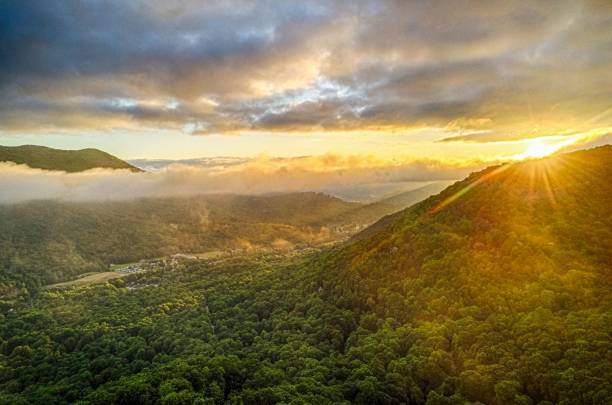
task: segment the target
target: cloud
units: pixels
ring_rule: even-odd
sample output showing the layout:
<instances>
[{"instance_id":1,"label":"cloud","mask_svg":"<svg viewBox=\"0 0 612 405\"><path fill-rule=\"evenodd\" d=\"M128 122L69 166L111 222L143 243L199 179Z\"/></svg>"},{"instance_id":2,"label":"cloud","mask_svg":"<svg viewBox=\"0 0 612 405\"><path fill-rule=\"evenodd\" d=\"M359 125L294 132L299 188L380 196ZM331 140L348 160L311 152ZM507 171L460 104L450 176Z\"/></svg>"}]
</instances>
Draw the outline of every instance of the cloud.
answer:
<instances>
[{"instance_id":1,"label":"cloud","mask_svg":"<svg viewBox=\"0 0 612 405\"><path fill-rule=\"evenodd\" d=\"M199 167L199 168L214 171L224 170L229 167L246 163L252 160L251 158L233 157L203 157L205 158L183 159L178 160L164 159L130 159L128 162L133 165L146 171L158 171L172 165L181 165Z\"/></svg>"},{"instance_id":2,"label":"cloud","mask_svg":"<svg viewBox=\"0 0 612 405\"><path fill-rule=\"evenodd\" d=\"M515 139L520 134L534 136L566 130L581 131L611 125L612 115L598 115L608 108L612 93L612 9L610 1L570 0L532 2L506 1L479 2L466 0L447 2L391 1L329 1L293 2L230 0L210 2L186 1L45 1L0 2L0 131L24 133L56 129L78 131L94 128L169 129L196 134L225 133L248 133L252 131L375 130L422 127L446 128L450 123L463 123L462 132L489 131L501 139Z\"/></svg>"},{"instance_id":3,"label":"cloud","mask_svg":"<svg viewBox=\"0 0 612 405\"><path fill-rule=\"evenodd\" d=\"M585 149L589 149L605 145L612 145L612 131L598 136L586 137L583 141L563 147L560 151L565 152L571 152Z\"/></svg>"},{"instance_id":4,"label":"cloud","mask_svg":"<svg viewBox=\"0 0 612 405\"><path fill-rule=\"evenodd\" d=\"M505 143L509 142L520 141L531 138L530 134L518 133L507 133L488 130L484 130L480 131L476 131L464 133L460 133L459 135L455 135L438 140L438 142L446 143L449 142L459 142L482 143L495 143L500 142ZM555 133L554 137L574 137L580 133L575 132L568 133ZM541 138L543 136L537 136Z\"/></svg>"},{"instance_id":5,"label":"cloud","mask_svg":"<svg viewBox=\"0 0 612 405\"><path fill-rule=\"evenodd\" d=\"M330 155L293 158L269 158L264 156L241 162L237 159L224 158L225 164L222 160L199 162L191 161L186 164L171 164L164 166L157 162L157 170L153 172L136 173L120 170L95 169L79 173L69 173L36 169L5 162L0 164L0 203L10 203L41 199L58 199L70 201L121 200L143 197L166 197L216 193L255 194L281 192L344 190L369 184L431 181L440 180L456 180L483 166L481 162L468 162L460 163L432 161L411 161L405 162L385 161L365 156L340 156Z\"/></svg>"},{"instance_id":6,"label":"cloud","mask_svg":"<svg viewBox=\"0 0 612 405\"><path fill-rule=\"evenodd\" d=\"M562 143L568 142L577 147L582 149L588 147L582 145L589 145L593 144L598 146L609 143L610 137L610 132L612 128L607 127L601 128L594 128L588 131L581 132L573 131L559 131L554 133L548 134L543 133L536 136L529 133L507 133L485 130L463 133L453 129L449 131L455 133L459 132L459 135L455 135L438 140L437 142L444 143L458 142L477 143L498 143L502 144L515 143L523 143L532 139L537 139L544 141Z\"/></svg>"}]
</instances>

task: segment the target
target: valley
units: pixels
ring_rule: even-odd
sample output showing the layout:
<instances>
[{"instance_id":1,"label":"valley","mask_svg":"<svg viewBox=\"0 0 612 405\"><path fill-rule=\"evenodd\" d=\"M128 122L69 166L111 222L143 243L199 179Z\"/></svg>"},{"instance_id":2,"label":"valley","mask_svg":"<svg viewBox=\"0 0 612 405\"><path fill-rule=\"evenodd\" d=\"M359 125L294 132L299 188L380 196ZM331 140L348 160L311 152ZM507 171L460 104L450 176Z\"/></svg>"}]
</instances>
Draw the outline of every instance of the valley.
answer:
<instances>
[{"instance_id":1,"label":"valley","mask_svg":"<svg viewBox=\"0 0 612 405\"><path fill-rule=\"evenodd\" d=\"M0 268L0 297L26 296L40 286L68 281L84 273L106 271L111 264L132 262L177 254L197 255L202 253L218 251L234 255L271 251L290 251L336 243L345 240L385 215L401 209L437 190L440 185L434 185L402 193L392 199L386 199L376 203L364 204L349 202L320 193L308 192L261 196L215 195L83 203L55 201L34 201L25 203L0 205L0 261L5 264Z\"/></svg>"},{"instance_id":2,"label":"valley","mask_svg":"<svg viewBox=\"0 0 612 405\"><path fill-rule=\"evenodd\" d=\"M108 271L86 273L80 274L74 279L58 283L43 286L42 289L60 289L104 283L108 281L139 273L166 271L179 271L189 263L197 263L211 265L221 265L229 260L256 261L259 257L276 258L287 258L321 251L325 245L294 249L265 248L251 248L247 251L236 249L224 251L218 250L191 254L179 253L169 256L141 260L137 262L118 264L110 264ZM331 242L326 245L332 245L337 242Z\"/></svg>"}]
</instances>

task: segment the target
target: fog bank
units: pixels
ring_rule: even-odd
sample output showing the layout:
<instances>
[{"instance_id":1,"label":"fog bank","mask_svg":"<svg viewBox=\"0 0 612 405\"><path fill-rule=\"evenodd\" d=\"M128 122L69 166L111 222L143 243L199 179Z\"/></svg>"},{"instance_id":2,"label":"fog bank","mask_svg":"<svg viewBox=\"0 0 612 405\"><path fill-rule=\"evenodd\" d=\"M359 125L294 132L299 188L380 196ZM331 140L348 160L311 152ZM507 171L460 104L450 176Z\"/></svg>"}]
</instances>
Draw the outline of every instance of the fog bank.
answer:
<instances>
[{"instance_id":1,"label":"fog bank","mask_svg":"<svg viewBox=\"0 0 612 405\"><path fill-rule=\"evenodd\" d=\"M0 203L11 203L43 199L55 199L71 201L121 200L145 197L184 196L215 193L253 194L308 191L324 191L332 194L337 191L363 187L370 184L413 182L423 182L460 179L470 172L483 167L483 163L454 164L435 161L385 162L366 157L325 155L325 156L278 159L263 157L232 165L192 165L173 163L153 172L135 173L125 170L96 169L78 173L69 173L36 169L8 162L0 162Z\"/></svg>"}]
</instances>

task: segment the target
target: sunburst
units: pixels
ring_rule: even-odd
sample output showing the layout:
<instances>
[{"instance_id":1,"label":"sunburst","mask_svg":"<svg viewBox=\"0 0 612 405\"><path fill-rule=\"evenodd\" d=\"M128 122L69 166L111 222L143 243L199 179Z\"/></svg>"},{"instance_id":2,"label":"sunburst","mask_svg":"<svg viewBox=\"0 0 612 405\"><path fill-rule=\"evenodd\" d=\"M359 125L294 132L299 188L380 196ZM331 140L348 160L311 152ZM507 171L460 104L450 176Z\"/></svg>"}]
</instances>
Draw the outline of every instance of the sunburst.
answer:
<instances>
[{"instance_id":1,"label":"sunburst","mask_svg":"<svg viewBox=\"0 0 612 405\"><path fill-rule=\"evenodd\" d=\"M552 154L567 146L571 145L577 141L577 137L568 137L561 141L553 142L549 139L542 138L538 138L528 141L525 151L512 157L515 160L536 159L543 158Z\"/></svg>"}]
</instances>

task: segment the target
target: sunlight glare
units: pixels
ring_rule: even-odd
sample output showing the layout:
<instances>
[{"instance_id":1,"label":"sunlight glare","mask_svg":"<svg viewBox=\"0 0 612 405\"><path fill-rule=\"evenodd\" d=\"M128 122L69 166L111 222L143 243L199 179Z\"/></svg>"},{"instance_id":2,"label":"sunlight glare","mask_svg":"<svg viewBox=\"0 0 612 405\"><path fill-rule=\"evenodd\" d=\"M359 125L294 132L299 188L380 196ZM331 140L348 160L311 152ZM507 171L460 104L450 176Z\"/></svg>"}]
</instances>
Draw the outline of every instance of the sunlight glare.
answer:
<instances>
[{"instance_id":1,"label":"sunlight glare","mask_svg":"<svg viewBox=\"0 0 612 405\"><path fill-rule=\"evenodd\" d=\"M541 158L553 153L560 148L559 144L549 144L539 140L529 144L529 145L523 154L524 158Z\"/></svg>"},{"instance_id":2,"label":"sunlight glare","mask_svg":"<svg viewBox=\"0 0 612 405\"><path fill-rule=\"evenodd\" d=\"M543 139L536 139L529 141L527 147L523 153L517 154L512 158L516 160L535 159L542 158L552 154L558 151L562 148L566 146L570 145L576 142L577 138L571 137L561 142L551 143Z\"/></svg>"}]
</instances>

